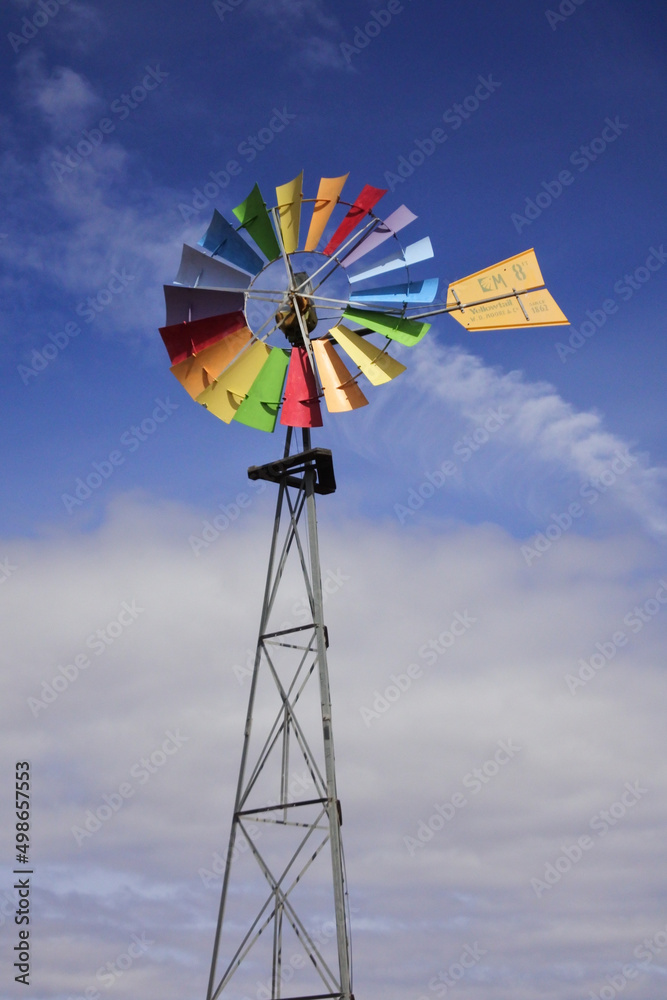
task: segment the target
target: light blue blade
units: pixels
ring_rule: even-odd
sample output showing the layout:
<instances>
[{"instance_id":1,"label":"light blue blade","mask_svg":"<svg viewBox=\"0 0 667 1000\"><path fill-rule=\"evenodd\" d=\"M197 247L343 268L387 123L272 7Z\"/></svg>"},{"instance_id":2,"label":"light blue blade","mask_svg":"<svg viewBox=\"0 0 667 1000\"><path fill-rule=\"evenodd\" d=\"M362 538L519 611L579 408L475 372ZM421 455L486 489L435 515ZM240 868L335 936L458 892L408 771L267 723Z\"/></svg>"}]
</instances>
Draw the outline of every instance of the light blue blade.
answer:
<instances>
[{"instance_id":1,"label":"light blue blade","mask_svg":"<svg viewBox=\"0 0 667 1000\"><path fill-rule=\"evenodd\" d=\"M264 267L264 263L257 253L251 248L232 226L218 211L215 210L208 229L204 236L198 241L198 245L202 246L211 253L239 267L253 275L257 274Z\"/></svg>"},{"instance_id":2,"label":"light blue blade","mask_svg":"<svg viewBox=\"0 0 667 1000\"><path fill-rule=\"evenodd\" d=\"M405 248L404 252L398 251L386 258L374 267L348 278L352 284L368 278L377 276L400 268L406 265L414 264L433 257L434 253L430 238L425 238Z\"/></svg>"},{"instance_id":3,"label":"light blue blade","mask_svg":"<svg viewBox=\"0 0 667 1000\"><path fill-rule=\"evenodd\" d=\"M369 302L415 303L432 303L437 295L439 279L431 278L419 281L355 292L353 296L354 301Z\"/></svg>"}]
</instances>

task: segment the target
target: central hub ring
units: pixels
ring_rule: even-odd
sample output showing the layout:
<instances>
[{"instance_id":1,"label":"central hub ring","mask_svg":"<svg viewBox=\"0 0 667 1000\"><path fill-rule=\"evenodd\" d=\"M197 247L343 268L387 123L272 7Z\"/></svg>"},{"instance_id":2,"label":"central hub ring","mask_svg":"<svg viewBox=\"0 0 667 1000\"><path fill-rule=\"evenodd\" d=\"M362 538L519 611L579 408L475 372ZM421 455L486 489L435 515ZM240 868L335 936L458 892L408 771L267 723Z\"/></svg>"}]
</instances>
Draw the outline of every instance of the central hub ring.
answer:
<instances>
[{"instance_id":1,"label":"central hub ring","mask_svg":"<svg viewBox=\"0 0 667 1000\"><path fill-rule=\"evenodd\" d=\"M298 251L289 255L290 271L289 279L284 259L280 258L267 264L252 281L246 292L245 314L247 323L252 332L262 339L275 330L270 342L278 344L273 338L284 335L291 347L304 346L304 332L311 340L325 335L340 322L350 299L350 285L345 269L332 258L318 252Z\"/></svg>"}]
</instances>

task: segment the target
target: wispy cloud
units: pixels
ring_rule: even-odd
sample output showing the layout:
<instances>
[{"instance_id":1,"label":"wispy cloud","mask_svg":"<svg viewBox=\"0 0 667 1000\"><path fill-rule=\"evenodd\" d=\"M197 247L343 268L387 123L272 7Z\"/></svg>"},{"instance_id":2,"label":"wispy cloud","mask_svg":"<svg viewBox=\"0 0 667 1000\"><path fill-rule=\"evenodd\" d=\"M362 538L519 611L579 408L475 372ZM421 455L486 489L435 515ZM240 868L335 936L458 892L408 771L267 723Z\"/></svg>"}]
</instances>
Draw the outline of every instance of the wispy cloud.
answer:
<instances>
[{"instance_id":1,"label":"wispy cloud","mask_svg":"<svg viewBox=\"0 0 667 1000\"><path fill-rule=\"evenodd\" d=\"M66 66L57 66L49 73L46 68L44 55L38 48L27 52L20 60L17 67L19 95L25 107L39 112L51 130L54 137L58 138L87 124L93 112L102 107L102 102L92 86L83 76Z\"/></svg>"},{"instance_id":2,"label":"wispy cloud","mask_svg":"<svg viewBox=\"0 0 667 1000\"><path fill-rule=\"evenodd\" d=\"M17 63L18 87L25 111L31 122L30 136L21 124L5 131L5 153L0 162L0 175L4 188L12 193L2 225L8 237L0 243L0 254L6 266L5 282L13 283L13 289L30 286L31 276L39 276L41 288L50 284L72 298L72 312L83 298L105 287L114 268L128 268L134 276L130 290L114 304L113 315L101 315L95 329L113 324L135 338L137 330L152 329L162 318L160 285L173 276L182 240L182 225L175 214L180 192L158 187L129 203L126 194L134 182L135 154L122 135L122 119L114 115L112 134L99 134L101 141L93 147L83 132L95 130L102 115L108 112L108 103L86 78L66 65L48 69L43 55L36 48ZM39 304L33 300L32 316L38 315ZM34 133L43 136L35 151ZM80 143L85 156L76 153Z\"/></svg>"},{"instance_id":3,"label":"wispy cloud","mask_svg":"<svg viewBox=\"0 0 667 1000\"><path fill-rule=\"evenodd\" d=\"M54 37L69 52L86 54L95 49L106 36L106 25L103 11L97 6L77 0L70 0L67 7L63 8L65 15L54 21L53 30Z\"/></svg>"},{"instance_id":4,"label":"wispy cloud","mask_svg":"<svg viewBox=\"0 0 667 1000\"><path fill-rule=\"evenodd\" d=\"M365 414L364 453L392 455L408 467L426 469L450 456L455 442L484 424L491 410L502 407L502 425L468 465L458 486L508 498L531 512L539 520L553 512L555 503L576 500L581 483L604 477L619 454L632 456L631 466L614 484L600 510L631 513L653 532L667 534L667 468L652 466L646 455L634 451L633 443L606 429L603 415L592 411L581 411L563 399L555 387L546 382L531 382L519 371L507 372L485 365L482 359L458 346L442 347L432 334L417 349L400 354L408 368L401 391L374 394L373 405ZM359 441L354 432L349 442Z\"/></svg>"},{"instance_id":5,"label":"wispy cloud","mask_svg":"<svg viewBox=\"0 0 667 1000\"><path fill-rule=\"evenodd\" d=\"M337 18L326 11L323 0L248 0L248 7L256 13L268 18L276 25L282 26L283 30L287 30L295 24L306 24L313 23L328 30L337 30L339 23Z\"/></svg>"},{"instance_id":6,"label":"wispy cloud","mask_svg":"<svg viewBox=\"0 0 667 1000\"><path fill-rule=\"evenodd\" d=\"M329 69L348 70L347 65L341 55L340 46L342 31L338 18L327 11L322 0L251 0L247 0L247 7L262 27L262 40L265 45L285 50L294 68L308 71Z\"/></svg>"}]
</instances>

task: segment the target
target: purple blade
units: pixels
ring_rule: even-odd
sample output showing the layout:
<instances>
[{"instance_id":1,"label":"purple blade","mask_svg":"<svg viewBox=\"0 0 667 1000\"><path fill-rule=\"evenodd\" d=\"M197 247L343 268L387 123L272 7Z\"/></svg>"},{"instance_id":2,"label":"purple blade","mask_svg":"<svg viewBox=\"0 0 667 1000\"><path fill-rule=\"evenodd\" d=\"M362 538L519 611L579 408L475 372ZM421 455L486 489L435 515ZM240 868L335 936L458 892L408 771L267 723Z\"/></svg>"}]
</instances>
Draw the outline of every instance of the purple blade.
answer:
<instances>
[{"instance_id":1,"label":"purple blade","mask_svg":"<svg viewBox=\"0 0 667 1000\"><path fill-rule=\"evenodd\" d=\"M177 285L165 285L164 289L166 306L166 326L172 326L179 323L194 321L233 312L242 311L245 303L245 298L241 290L238 294L219 291L206 288L193 288Z\"/></svg>"},{"instance_id":2,"label":"purple blade","mask_svg":"<svg viewBox=\"0 0 667 1000\"><path fill-rule=\"evenodd\" d=\"M222 261L208 255L187 245L184 245L180 267L174 282L178 284L193 287L223 288L228 287L246 289L250 283L250 277L244 272Z\"/></svg>"},{"instance_id":3,"label":"purple blade","mask_svg":"<svg viewBox=\"0 0 667 1000\"><path fill-rule=\"evenodd\" d=\"M355 248L341 262L343 266L347 267L390 238L418 217L403 204L381 223Z\"/></svg>"}]
</instances>

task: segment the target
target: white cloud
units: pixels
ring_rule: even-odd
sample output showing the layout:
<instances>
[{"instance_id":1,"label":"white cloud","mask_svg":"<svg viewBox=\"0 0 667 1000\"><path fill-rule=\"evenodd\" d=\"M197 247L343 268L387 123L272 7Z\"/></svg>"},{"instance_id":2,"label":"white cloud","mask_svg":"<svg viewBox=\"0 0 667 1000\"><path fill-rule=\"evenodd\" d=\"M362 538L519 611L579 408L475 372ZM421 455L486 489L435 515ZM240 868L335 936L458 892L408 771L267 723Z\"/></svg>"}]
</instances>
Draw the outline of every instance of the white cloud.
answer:
<instances>
[{"instance_id":1,"label":"white cloud","mask_svg":"<svg viewBox=\"0 0 667 1000\"><path fill-rule=\"evenodd\" d=\"M381 528L358 519L334 527L335 497L319 503L323 568L349 577L327 602L336 743L355 936L357 992L380 986L388 997L434 995L427 982L476 942L487 954L464 979L471 1000L489 996L571 1000L601 986L645 937L666 924L654 873L664 867L665 760L663 659L667 606L659 603L639 629L624 622L636 606L652 611L662 577L656 554L641 538L561 539L551 559L527 570L514 539L492 525L441 534ZM1 545L18 569L1 586L6 615L0 741L4 760L31 759L34 773L35 889L41 910L38 986L44 1000L95 985L95 971L128 949L134 933L154 942L113 989L119 998L147 994L172 999L204 988L220 884L205 890L197 871L225 849L249 685L239 685L233 670L254 644L271 516L268 494L196 559L187 540L207 514L172 506L117 498L100 529ZM136 790L93 836L77 845L70 829L128 780ZM92 663L35 718L26 702L80 653L88 651ZM530 884L585 834L594 845L539 899ZM628 639L573 695L564 680L621 629ZM101 655L94 655L86 640L115 619L124 601L143 609ZM188 738L142 785L130 776L136 764L159 748L169 730ZM405 844L458 791L466 803L412 856ZM601 835L589 824L637 781L649 790ZM457 614L476 620L452 645L429 658L423 646L446 635ZM377 700L415 664L413 683L384 710ZM501 741L521 748L494 773L490 765ZM650 968L636 995L654 996ZM360 710L378 703L378 716L365 723ZM474 769L486 767L486 780L475 792Z\"/></svg>"},{"instance_id":2,"label":"white cloud","mask_svg":"<svg viewBox=\"0 0 667 1000\"><path fill-rule=\"evenodd\" d=\"M603 415L589 411L579 411L546 382L529 382L520 371L506 372L489 366L459 346L441 346L434 332L414 350L391 351L409 366L397 390L387 386L373 396L373 406L360 412L347 440L355 449L410 470L411 476L422 476L450 459L458 468L448 483L448 490L456 488L528 505L537 524L566 509L571 502L578 502L596 518L632 516L660 536L667 532L665 496L667 469L652 466L647 456L636 451L633 443L606 429Z\"/></svg>"},{"instance_id":3,"label":"white cloud","mask_svg":"<svg viewBox=\"0 0 667 1000\"><path fill-rule=\"evenodd\" d=\"M292 66L302 72L326 69L349 69L340 52L341 28L339 19L328 12L322 0L247 0L247 8L264 27L262 38L265 45L275 48L280 47L286 54Z\"/></svg>"},{"instance_id":4,"label":"white cloud","mask_svg":"<svg viewBox=\"0 0 667 1000\"><path fill-rule=\"evenodd\" d=\"M249 0L249 8L254 12L270 19L275 23L280 25L309 22L313 22L326 29L335 30L338 26L338 19L325 11L325 6L322 0Z\"/></svg>"},{"instance_id":5,"label":"white cloud","mask_svg":"<svg viewBox=\"0 0 667 1000\"><path fill-rule=\"evenodd\" d=\"M106 26L103 13L98 7L75 0L69 0L67 7L63 9L65 16L55 19L52 26L52 30L56 39L61 42L69 53L74 52L87 54L96 48L100 41L106 37Z\"/></svg>"},{"instance_id":6,"label":"white cloud","mask_svg":"<svg viewBox=\"0 0 667 1000\"><path fill-rule=\"evenodd\" d=\"M37 157L24 151L20 133L12 135L12 144L1 163L3 181L12 193L6 220L7 238L0 246L9 274L16 273L16 281L27 284L35 272L43 285L50 283L71 300L71 311L64 319L83 322L75 307L105 290L115 270L131 276L109 310L103 310L95 315L95 330L122 329L135 341L138 330L153 329L163 320L162 284L174 275L180 254L182 223L176 211L178 192L157 187L130 206L125 198L134 166L134 153L125 145L120 119L113 120L114 130L93 149L81 130L94 129L109 106L83 77L66 66L47 74L41 54L36 49L22 60L18 68L24 102L34 120L49 127ZM83 139L83 156L75 151Z\"/></svg>"},{"instance_id":7,"label":"white cloud","mask_svg":"<svg viewBox=\"0 0 667 1000\"><path fill-rule=\"evenodd\" d=\"M341 55L339 45L326 38L311 36L304 40L302 51L302 58L305 66L313 70L324 69L340 69L344 65Z\"/></svg>"},{"instance_id":8,"label":"white cloud","mask_svg":"<svg viewBox=\"0 0 667 1000\"><path fill-rule=\"evenodd\" d=\"M40 112L55 137L61 138L83 127L89 120L94 111L101 107L101 101L91 85L83 76L66 66L56 66L49 75L46 70L44 54L38 49L32 49L20 60L17 67L20 95L26 107Z\"/></svg>"}]
</instances>

